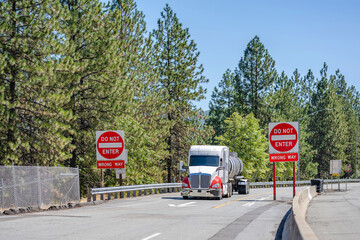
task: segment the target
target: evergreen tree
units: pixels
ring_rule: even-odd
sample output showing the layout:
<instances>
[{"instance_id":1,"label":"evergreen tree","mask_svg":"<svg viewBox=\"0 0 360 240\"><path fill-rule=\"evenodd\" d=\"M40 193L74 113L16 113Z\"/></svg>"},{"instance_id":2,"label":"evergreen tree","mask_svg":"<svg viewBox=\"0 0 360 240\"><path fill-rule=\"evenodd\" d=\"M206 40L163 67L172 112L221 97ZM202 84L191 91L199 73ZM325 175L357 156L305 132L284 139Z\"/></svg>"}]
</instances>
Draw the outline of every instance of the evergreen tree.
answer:
<instances>
[{"instance_id":1,"label":"evergreen tree","mask_svg":"<svg viewBox=\"0 0 360 240\"><path fill-rule=\"evenodd\" d=\"M215 87L213 93L212 91L211 100L209 104L209 117L206 122L208 125L213 127L215 132L215 136L219 136L223 134L225 126L224 120L229 117L237 110L236 107L237 104L236 99L236 95L237 93L235 87L235 75L228 69L223 75L223 79L219 82L218 87L219 88Z\"/></svg>"},{"instance_id":2,"label":"evergreen tree","mask_svg":"<svg viewBox=\"0 0 360 240\"><path fill-rule=\"evenodd\" d=\"M248 44L244 52L244 55L240 60L238 67L235 71L238 84L237 83L239 96L243 97L242 102L244 102L244 112L248 113L252 112L256 118L260 119L261 126L263 126L269 122L270 113L265 101L264 100L269 93L273 83L277 78L277 72L275 68L275 62L271 57L268 51L260 41L259 37L255 36Z\"/></svg>"},{"instance_id":3,"label":"evergreen tree","mask_svg":"<svg viewBox=\"0 0 360 240\"><path fill-rule=\"evenodd\" d=\"M321 78L316 85L317 91L313 94L311 102L312 108L312 112L324 109L331 109L331 111L320 111L310 118L309 129L311 132L311 137L309 138L309 142L312 146L315 152L313 161L319 164L318 167L318 172L319 176L326 177L329 173L329 166L330 160L340 159L346 162L347 160L345 153L346 148L345 144L348 133L348 129L346 121L346 116L343 110L343 104L342 100L336 92L336 87L333 80L334 76L327 77L327 66L325 62L321 73Z\"/></svg>"},{"instance_id":4,"label":"evergreen tree","mask_svg":"<svg viewBox=\"0 0 360 240\"><path fill-rule=\"evenodd\" d=\"M112 20L116 25L116 32L115 36L116 42L117 56L120 60L115 73L116 83L119 87L115 96L113 112L114 121L108 124L108 128L121 129L125 131L126 137L126 147L129 151L128 155L127 176L125 183L134 184L140 184L162 182L164 175L163 166L161 160L166 157L166 145L164 135L166 135L168 128L168 123L163 117L162 89L158 87L158 72L156 69L154 55L155 51L152 40L150 36L146 37L146 26L143 13L137 9L135 1L130 0L112 1L109 9Z\"/></svg>"},{"instance_id":5,"label":"evergreen tree","mask_svg":"<svg viewBox=\"0 0 360 240\"><path fill-rule=\"evenodd\" d=\"M188 149L190 144L188 130L195 115L194 108L191 101L200 100L204 97L205 90L199 85L208 81L202 74L204 68L197 63L199 54L195 42L190 39L189 29L183 27L176 15L167 4L161 13L161 17L158 21L158 28L153 31L155 42L155 47L158 52L158 56L156 66L160 73L159 84L163 91L163 105L166 118L170 124L170 128L166 138L167 148L169 156L166 158L167 174L167 181L171 182L176 171L176 167L179 161L186 159Z\"/></svg>"},{"instance_id":6,"label":"evergreen tree","mask_svg":"<svg viewBox=\"0 0 360 240\"><path fill-rule=\"evenodd\" d=\"M69 157L67 150L71 149L68 139L61 133L68 128L65 122L71 120L71 113L63 109L59 103L66 99L66 95L59 92L54 87L53 69L56 51L59 47L55 39L55 33L62 13L58 1L42 1L32 0L16 1L1 1L0 15L2 23L0 28L1 42L0 59L1 63L0 70L1 85L0 90L0 149L0 164L7 164L11 163L27 165L33 164L48 165L54 165Z\"/></svg>"},{"instance_id":7,"label":"evergreen tree","mask_svg":"<svg viewBox=\"0 0 360 240\"><path fill-rule=\"evenodd\" d=\"M224 73L223 78L219 84L218 88L214 89L209 106L210 110L209 117L207 124L214 128L216 137L224 133L224 119L228 117L236 111L240 113L248 114L252 112L256 118L260 119L260 124L264 127L270 121L272 112L275 106L271 106L268 98L273 87L273 83L278 79L275 67L275 62L271 57L268 51L260 41L259 37L255 36L248 44L243 57L240 59L237 70L236 68L233 74L229 69Z\"/></svg>"}]
</instances>

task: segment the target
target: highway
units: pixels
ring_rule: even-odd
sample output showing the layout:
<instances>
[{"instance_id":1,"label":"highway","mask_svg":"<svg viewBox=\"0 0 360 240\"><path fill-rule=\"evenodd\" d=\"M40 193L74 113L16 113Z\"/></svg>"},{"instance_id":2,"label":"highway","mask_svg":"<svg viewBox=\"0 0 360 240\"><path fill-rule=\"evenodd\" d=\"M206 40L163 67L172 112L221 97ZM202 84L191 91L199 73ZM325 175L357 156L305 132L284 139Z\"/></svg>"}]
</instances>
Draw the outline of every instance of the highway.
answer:
<instances>
[{"instance_id":1,"label":"highway","mask_svg":"<svg viewBox=\"0 0 360 240\"><path fill-rule=\"evenodd\" d=\"M1 239L13 240L24 239L121 239L153 240L170 239L267 239L274 239L279 224L286 213L291 207L292 193L292 188L277 188L277 200L273 202L273 193L271 188L251 189L250 195L240 195L236 193L230 198L221 200L203 199L193 199L183 200L179 193L160 194L131 198L112 200L98 205L84 206L80 208L5 216L0 216L0 225ZM297 188L298 192L303 188Z\"/></svg>"}]
</instances>

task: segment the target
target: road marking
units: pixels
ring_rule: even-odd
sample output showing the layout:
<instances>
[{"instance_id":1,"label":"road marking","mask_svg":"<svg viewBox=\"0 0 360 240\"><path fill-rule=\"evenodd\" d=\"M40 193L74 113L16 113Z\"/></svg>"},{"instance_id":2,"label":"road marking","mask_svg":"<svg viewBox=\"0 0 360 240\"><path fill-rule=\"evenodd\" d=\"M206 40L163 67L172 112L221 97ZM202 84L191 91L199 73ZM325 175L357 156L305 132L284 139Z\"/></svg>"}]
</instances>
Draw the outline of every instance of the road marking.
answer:
<instances>
[{"instance_id":1,"label":"road marking","mask_svg":"<svg viewBox=\"0 0 360 240\"><path fill-rule=\"evenodd\" d=\"M145 238L141 240L148 240L157 236L161 235L161 233L156 233L146 238Z\"/></svg>"},{"instance_id":2,"label":"road marking","mask_svg":"<svg viewBox=\"0 0 360 240\"><path fill-rule=\"evenodd\" d=\"M263 193L260 193L251 195L244 197L231 201L225 203L217 206L213 208L219 208L227 205L234 202L242 200L248 198L255 196L269 194L273 193L271 192L267 192Z\"/></svg>"},{"instance_id":3,"label":"road marking","mask_svg":"<svg viewBox=\"0 0 360 240\"><path fill-rule=\"evenodd\" d=\"M173 204L168 204L169 207L181 207L179 208L189 206L197 202L190 202L188 203L181 204L177 205Z\"/></svg>"},{"instance_id":4,"label":"road marking","mask_svg":"<svg viewBox=\"0 0 360 240\"><path fill-rule=\"evenodd\" d=\"M259 201L263 201L269 199L270 197L269 195L268 197L264 197L257 199L256 199L251 202L247 203L241 206L244 206L249 207L253 205L257 202Z\"/></svg>"},{"instance_id":5,"label":"road marking","mask_svg":"<svg viewBox=\"0 0 360 240\"><path fill-rule=\"evenodd\" d=\"M248 206L249 207L255 204L255 201L251 202L250 202L243 205L241 206Z\"/></svg>"},{"instance_id":6,"label":"road marking","mask_svg":"<svg viewBox=\"0 0 360 240\"><path fill-rule=\"evenodd\" d=\"M110 206L104 206L98 208L102 209L106 209L119 208L129 207L138 206L152 204L160 202L163 202L163 200L158 200L160 201L154 201L142 203L137 203L131 204L131 203L126 205Z\"/></svg>"},{"instance_id":7,"label":"road marking","mask_svg":"<svg viewBox=\"0 0 360 240\"><path fill-rule=\"evenodd\" d=\"M270 196L266 197L263 197L259 199L254 200L256 201L261 201L266 200L270 198Z\"/></svg>"}]
</instances>

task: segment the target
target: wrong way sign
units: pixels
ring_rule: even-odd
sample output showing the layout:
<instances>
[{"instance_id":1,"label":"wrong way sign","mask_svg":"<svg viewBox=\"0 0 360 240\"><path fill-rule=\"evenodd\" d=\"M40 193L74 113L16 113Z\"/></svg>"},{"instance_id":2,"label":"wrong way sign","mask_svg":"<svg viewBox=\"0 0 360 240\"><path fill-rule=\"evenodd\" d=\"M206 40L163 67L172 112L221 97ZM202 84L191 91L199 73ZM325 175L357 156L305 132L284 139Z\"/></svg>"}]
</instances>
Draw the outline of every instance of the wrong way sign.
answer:
<instances>
[{"instance_id":1,"label":"wrong way sign","mask_svg":"<svg viewBox=\"0 0 360 240\"><path fill-rule=\"evenodd\" d=\"M270 162L275 162L282 161L280 162L294 161L298 161L299 141L298 143L299 136L298 131L299 133L299 127L298 122L287 122L283 123L269 123L269 154Z\"/></svg>"}]
</instances>

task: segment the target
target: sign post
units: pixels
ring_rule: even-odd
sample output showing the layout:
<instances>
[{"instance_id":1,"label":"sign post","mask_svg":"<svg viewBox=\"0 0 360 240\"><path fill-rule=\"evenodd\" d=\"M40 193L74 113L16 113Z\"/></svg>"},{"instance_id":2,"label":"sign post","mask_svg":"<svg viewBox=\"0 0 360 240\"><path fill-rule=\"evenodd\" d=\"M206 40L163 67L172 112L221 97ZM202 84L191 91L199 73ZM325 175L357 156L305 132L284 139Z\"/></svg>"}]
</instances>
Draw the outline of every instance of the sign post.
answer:
<instances>
[{"instance_id":1,"label":"sign post","mask_svg":"<svg viewBox=\"0 0 360 240\"><path fill-rule=\"evenodd\" d=\"M269 123L269 158L270 162L273 162L273 169L274 191L274 200L276 200L276 175L275 162L293 162L293 196L295 196L295 161L298 161L299 157L299 140L298 142L299 134L299 126L298 122L286 122L284 123Z\"/></svg>"}]
</instances>

